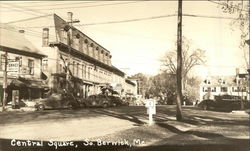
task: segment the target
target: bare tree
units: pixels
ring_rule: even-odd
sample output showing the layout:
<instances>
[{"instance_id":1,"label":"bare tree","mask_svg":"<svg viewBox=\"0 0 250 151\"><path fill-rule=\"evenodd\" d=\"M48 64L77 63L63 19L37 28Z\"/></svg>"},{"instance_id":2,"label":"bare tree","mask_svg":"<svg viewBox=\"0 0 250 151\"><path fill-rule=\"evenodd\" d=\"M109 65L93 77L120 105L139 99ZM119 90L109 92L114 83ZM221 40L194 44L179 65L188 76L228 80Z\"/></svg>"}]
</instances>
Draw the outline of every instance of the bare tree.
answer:
<instances>
[{"instance_id":1,"label":"bare tree","mask_svg":"<svg viewBox=\"0 0 250 151\"><path fill-rule=\"evenodd\" d=\"M204 64L205 62L205 51L200 49L198 49L192 50L190 44L191 46L191 42L187 38L183 37L182 44L182 65L183 63L182 71L183 85L183 89L185 89L185 87L187 80L188 74L195 66ZM164 68L170 73L175 74L176 72L177 52L176 50L171 50L173 51L167 51L164 57L161 61L162 61Z\"/></svg>"},{"instance_id":2,"label":"bare tree","mask_svg":"<svg viewBox=\"0 0 250 151\"><path fill-rule=\"evenodd\" d=\"M249 18L250 6L250 2L248 1L242 0L238 1L232 0L227 0L225 1L216 2L212 1L213 2L219 4L218 6L219 8L220 6L224 13L232 14L237 15L237 18L233 19L231 22L232 31L233 30L238 29L241 33L241 41L239 44L240 49L243 51L243 57L245 62L245 66L246 68L250 67L249 60L249 47L246 43L246 39L247 41L249 38L249 24L250 16Z\"/></svg>"}]
</instances>

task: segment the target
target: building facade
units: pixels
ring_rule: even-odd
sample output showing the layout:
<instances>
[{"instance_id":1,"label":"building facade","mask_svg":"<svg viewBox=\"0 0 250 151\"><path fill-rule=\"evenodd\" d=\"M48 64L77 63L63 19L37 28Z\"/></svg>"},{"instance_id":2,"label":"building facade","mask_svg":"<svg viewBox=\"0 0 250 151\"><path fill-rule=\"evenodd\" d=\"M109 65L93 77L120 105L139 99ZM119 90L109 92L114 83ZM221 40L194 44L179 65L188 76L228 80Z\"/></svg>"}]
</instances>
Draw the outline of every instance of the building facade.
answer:
<instances>
[{"instance_id":1,"label":"building facade","mask_svg":"<svg viewBox=\"0 0 250 151\"><path fill-rule=\"evenodd\" d=\"M125 74L121 71L112 65L111 60L112 56L110 52L102 46L82 32L57 15L54 14L43 18L37 18L33 20L26 20L15 25L20 28L29 31L26 36L49 57L43 59L42 66L43 72L47 77L46 81L52 92L58 92L62 91L66 88L67 80L66 81L67 72L66 68L70 68L71 82L71 86L73 87L74 93L84 98L93 94L97 94L101 92L101 88L107 85L111 85L120 95L125 84ZM39 38L32 36L30 31L41 34ZM73 13L68 13L68 16L72 18ZM30 28L25 28L30 25Z\"/></svg>"},{"instance_id":2,"label":"building facade","mask_svg":"<svg viewBox=\"0 0 250 151\"><path fill-rule=\"evenodd\" d=\"M125 80L124 95L131 95L136 96L137 94L137 84L136 80L132 81L132 80L127 79Z\"/></svg>"},{"instance_id":3,"label":"building facade","mask_svg":"<svg viewBox=\"0 0 250 151\"><path fill-rule=\"evenodd\" d=\"M200 101L202 101L204 99L213 99L215 95L230 95L239 97L243 99L244 100L250 100L249 97L249 91L248 78L247 74L236 74L236 76L212 76L206 77L200 86Z\"/></svg>"},{"instance_id":4,"label":"building facade","mask_svg":"<svg viewBox=\"0 0 250 151\"><path fill-rule=\"evenodd\" d=\"M7 102L10 102L14 100L14 96L17 103L21 100L30 100L42 97L45 88L47 87L44 82L42 74L42 58L46 57L46 55L37 49L30 41L26 39L24 35L24 31L19 31L14 28L13 27L1 24L0 31L0 73L0 99L2 104L3 96L3 90L4 80L3 75L5 70L7 71ZM5 67L6 62L7 64L7 70ZM5 57L7 57L7 62L6 61Z\"/></svg>"}]
</instances>

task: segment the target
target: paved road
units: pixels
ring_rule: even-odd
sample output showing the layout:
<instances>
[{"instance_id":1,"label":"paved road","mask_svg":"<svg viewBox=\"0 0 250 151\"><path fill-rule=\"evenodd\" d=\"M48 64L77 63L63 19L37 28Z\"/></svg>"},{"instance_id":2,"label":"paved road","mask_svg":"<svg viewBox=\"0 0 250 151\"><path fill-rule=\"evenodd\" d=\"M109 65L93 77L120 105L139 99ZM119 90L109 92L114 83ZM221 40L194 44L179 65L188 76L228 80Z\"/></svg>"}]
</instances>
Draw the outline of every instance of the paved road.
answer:
<instances>
[{"instance_id":1,"label":"paved road","mask_svg":"<svg viewBox=\"0 0 250 151\"><path fill-rule=\"evenodd\" d=\"M12 112L0 113L0 139L12 139L49 140L56 140L60 141L67 140L82 140L88 138L95 140L95 139L100 138L112 140L125 139L131 139L142 138L148 143L145 145L161 145L165 143L172 145L180 140L184 143L189 144L190 142L203 143L208 141L212 141L212 143L221 142L229 143L233 141L249 139L249 115L241 113L229 113L209 111L205 111L192 107L183 107L183 114L185 119L183 123L175 121L175 106L157 106L157 113L154 117L157 124L152 127L153 128L146 126L148 116L147 116L145 107L141 106L136 106L132 107L127 107L109 108L105 109L101 108L95 109L67 110L51 110L35 112Z\"/></svg>"}]
</instances>

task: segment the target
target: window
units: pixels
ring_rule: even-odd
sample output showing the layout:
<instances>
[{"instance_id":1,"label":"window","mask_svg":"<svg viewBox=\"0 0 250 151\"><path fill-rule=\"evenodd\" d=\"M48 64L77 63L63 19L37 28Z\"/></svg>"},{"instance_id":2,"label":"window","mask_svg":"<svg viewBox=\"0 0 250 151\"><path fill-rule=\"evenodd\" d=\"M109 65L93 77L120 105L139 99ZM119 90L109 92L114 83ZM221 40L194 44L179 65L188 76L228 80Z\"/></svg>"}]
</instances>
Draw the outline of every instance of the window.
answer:
<instances>
[{"instance_id":1,"label":"window","mask_svg":"<svg viewBox=\"0 0 250 151\"><path fill-rule=\"evenodd\" d=\"M75 75L75 61L73 61L72 68L72 74Z\"/></svg>"},{"instance_id":2,"label":"window","mask_svg":"<svg viewBox=\"0 0 250 151\"><path fill-rule=\"evenodd\" d=\"M73 39L73 47L77 50L79 50L79 38L75 37Z\"/></svg>"},{"instance_id":3,"label":"window","mask_svg":"<svg viewBox=\"0 0 250 151\"><path fill-rule=\"evenodd\" d=\"M28 59L28 64L29 74L32 75L34 74L34 60L30 59Z\"/></svg>"},{"instance_id":4,"label":"window","mask_svg":"<svg viewBox=\"0 0 250 151\"><path fill-rule=\"evenodd\" d=\"M221 92L227 92L228 90L228 88L226 87L221 87Z\"/></svg>"},{"instance_id":5,"label":"window","mask_svg":"<svg viewBox=\"0 0 250 151\"><path fill-rule=\"evenodd\" d=\"M46 59L45 58L42 62L43 70L46 71L48 67L48 60ZM61 62L60 65L61 67ZM60 69L60 71L61 71L61 70Z\"/></svg>"},{"instance_id":6,"label":"window","mask_svg":"<svg viewBox=\"0 0 250 151\"><path fill-rule=\"evenodd\" d=\"M216 87L213 87L212 90L212 92L216 92Z\"/></svg>"},{"instance_id":7,"label":"window","mask_svg":"<svg viewBox=\"0 0 250 151\"><path fill-rule=\"evenodd\" d=\"M87 45L84 41L82 44L82 52L85 54L87 54Z\"/></svg>"},{"instance_id":8,"label":"window","mask_svg":"<svg viewBox=\"0 0 250 151\"><path fill-rule=\"evenodd\" d=\"M2 53L0 60L0 70L5 70L5 57Z\"/></svg>"},{"instance_id":9,"label":"window","mask_svg":"<svg viewBox=\"0 0 250 151\"><path fill-rule=\"evenodd\" d=\"M232 87L232 91L235 92L239 92L239 87Z\"/></svg>"},{"instance_id":10,"label":"window","mask_svg":"<svg viewBox=\"0 0 250 151\"><path fill-rule=\"evenodd\" d=\"M79 63L77 63L76 68L76 75L78 78L79 74Z\"/></svg>"},{"instance_id":11,"label":"window","mask_svg":"<svg viewBox=\"0 0 250 151\"><path fill-rule=\"evenodd\" d=\"M85 79L86 74L86 70L85 65L82 65L82 79Z\"/></svg>"},{"instance_id":12,"label":"window","mask_svg":"<svg viewBox=\"0 0 250 151\"><path fill-rule=\"evenodd\" d=\"M62 29L61 32L61 41L66 44L67 44L67 32L66 31Z\"/></svg>"}]
</instances>

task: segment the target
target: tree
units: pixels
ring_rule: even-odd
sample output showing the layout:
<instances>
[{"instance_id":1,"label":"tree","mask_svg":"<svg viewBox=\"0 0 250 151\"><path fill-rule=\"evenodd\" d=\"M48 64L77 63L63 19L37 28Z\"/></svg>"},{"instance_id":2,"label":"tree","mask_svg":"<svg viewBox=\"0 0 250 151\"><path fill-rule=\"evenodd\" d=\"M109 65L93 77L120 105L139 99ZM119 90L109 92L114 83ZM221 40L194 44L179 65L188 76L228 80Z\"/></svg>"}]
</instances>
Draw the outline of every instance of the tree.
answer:
<instances>
[{"instance_id":1,"label":"tree","mask_svg":"<svg viewBox=\"0 0 250 151\"><path fill-rule=\"evenodd\" d=\"M182 65L183 63L182 69L183 87L184 90L187 82L188 73L195 67L195 66L204 64L205 62L205 51L200 49L191 50L191 44L190 40L184 37L183 36L182 45ZM174 74L176 73L177 57L177 51L175 50L171 50L173 51L167 51L163 59L161 60L166 71L167 72Z\"/></svg>"},{"instance_id":2,"label":"tree","mask_svg":"<svg viewBox=\"0 0 250 151\"><path fill-rule=\"evenodd\" d=\"M249 22L250 2L248 1L243 0L239 1L229 0L225 0L227 1L215 2L215 3L219 4L218 6L222 9L224 13L233 14L237 15L237 17L231 21L231 26L236 28L231 28L234 29L239 29L241 33L241 41L239 45L239 46L243 51L243 57L245 62L246 68L249 67L250 67L249 58L249 47L246 43L246 40L249 40Z\"/></svg>"},{"instance_id":3,"label":"tree","mask_svg":"<svg viewBox=\"0 0 250 151\"><path fill-rule=\"evenodd\" d=\"M152 94L155 96L163 97L161 98L164 99L160 101L162 101L161 103L173 104L174 99L176 96L176 81L175 74L170 74L166 72L162 72L164 73L159 73L159 74L154 76L150 78L149 79L148 84L149 88L147 92L145 93Z\"/></svg>"},{"instance_id":4,"label":"tree","mask_svg":"<svg viewBox=\"0 0 250 151\"><path fill-rule=\"evenodd\" d=\"M149 88L148 83L148 79L149 77L141 73L137 73L137 74L131 76L130 78L132 79L136 79L138 82L138 94L141 94L144 98L145 96L145 94L148 88Z\"/></svg>"}]
</instances>

